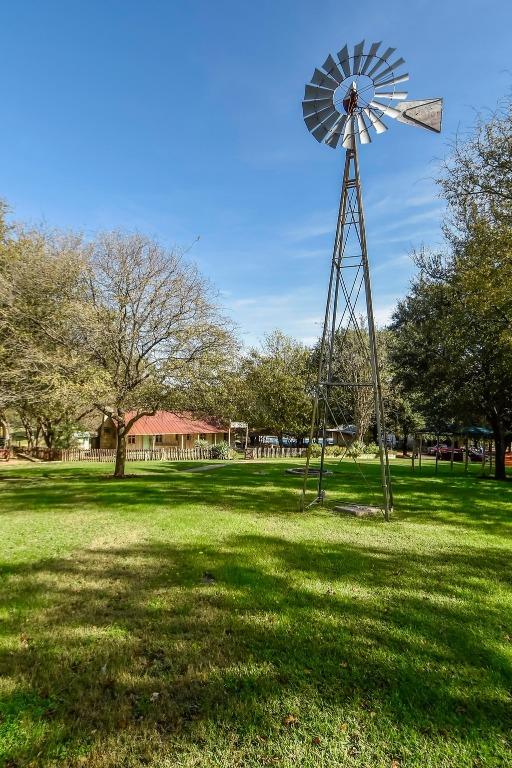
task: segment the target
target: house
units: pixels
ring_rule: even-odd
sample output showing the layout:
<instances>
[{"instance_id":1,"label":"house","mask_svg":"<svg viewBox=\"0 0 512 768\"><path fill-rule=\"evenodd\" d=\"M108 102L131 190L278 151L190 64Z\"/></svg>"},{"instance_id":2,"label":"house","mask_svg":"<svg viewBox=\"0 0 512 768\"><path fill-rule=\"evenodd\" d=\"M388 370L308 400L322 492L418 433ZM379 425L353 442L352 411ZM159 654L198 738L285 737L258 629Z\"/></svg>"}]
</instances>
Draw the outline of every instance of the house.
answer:
<instances>
[{"instance_id":1,"label":"house","mask_svg":"<svg viewBox=\"0 0 512 768\"><path fill-rule=\"evenodd\" d=\"M89 450L91 447L91 433L87 431L76 431L72 433L70 443L72 448L76 448L82 450Z\"/></svg>"},{"instance_id":2,"label":"house","mask_svg":"<svg viewBox=\"0 0 512 768\"><path fill-rule=\"evenodd\" d=\"M135 422L130 429L127 436L127 449L147 449L175 447L180 448L193 448L197 439L206 440L211 444L215 444L219 441L227 440L228 434L224 427L212 420L195 419L190 413L178 413L167 411L157 411L154 415L142 417ZM111 418L106 418L98 429L98 437L96 443L99 448L116 448L116 428ZM126 421L133 417L134 412L126 412Z\"/></svg>"},{"instance_id":3,"label":"house","mask_svg":"<svg viewBox=\"0 0 512 768\"><path fill-rule=\"evenodd\" d=\"M350 445L354 442L357 431L357 427L354 425L338 425L337 427L325 430L329 438L330 438L334 444L344 446Z\"/></svg>"}]
</instances>

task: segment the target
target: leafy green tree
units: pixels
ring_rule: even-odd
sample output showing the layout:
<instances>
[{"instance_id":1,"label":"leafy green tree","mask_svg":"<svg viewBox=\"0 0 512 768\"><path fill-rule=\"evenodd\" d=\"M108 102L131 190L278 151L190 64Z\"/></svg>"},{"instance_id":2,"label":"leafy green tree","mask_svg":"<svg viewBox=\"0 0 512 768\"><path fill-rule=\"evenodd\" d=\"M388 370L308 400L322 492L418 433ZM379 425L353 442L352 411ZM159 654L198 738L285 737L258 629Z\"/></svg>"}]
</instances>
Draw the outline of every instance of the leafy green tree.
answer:
<instances>
[{"instance_id":1,"label":"leafy green tree","mask_svg":"<svg viewBox=\"0 0 512 768\"><path fill-rule=\"evenodd\" d=\"M300 439L309 434L312 412L312 388L313 374L310 363L310 350L304 345L279 331L276 331L266 337L262 349L252 349L241 365L241 386L240 409L245 420L256 430L277 435L281 441L284 435L293 435Z\"/></svg>"},{"instance_id":2,"label":"leafy green tree","mask_svg":"<svg viewBox=\"0 0 512 768\"><path fill-rule=\"evenodd\" d=\"M187 391L197 379L208 380L233 347L230 324L218 313L211 288L191 264L142 235L106 234L87 244L77 237L22 230L0 249L0 357L4 363L0 377L5 386L1 407L17 408L30 440L37 440L40 434L48 447L63 439L73 423L93 408L111 417L116 427L117 442L115 476L122 477L124 473L127 431L140 417L166 407L183 407Z\"/></svg>"},{"instance_id":3,"label":"leafy green tree","mask_svg":"<svg viewBox=\"0 0 512 768\"><path fill-rule=\"evenodd\" d=\"M456 252L446 258L444 271L438 271L439 259L432 260L436 268L428 270L428 261L424 259L422 273L412 284L408 297L398 305L394 318L395 344L393 354L395 367L401 371L404 385L419 396L424 414L430 425L437 426L456 421L487 421L493 429L496 452L496 478L505 479L504 457L507 431L512 428L512 343L508 314L509 300L501 285L505 275L512 276L512 233L503 227L496 228L480 221L468 235L463 248L460 242Z\"/></svg>"},{"instance_id":4,"label":"leafy green tree","mask_svg":"<svg viewBox=\"0 0 512 768\"><path fill-rule=\"evenodd\" d=\"M493 429L496 452L496 478L505 479L504 457L507 431L512 429L512 325L510 321L510 287L512 280L512 100L508 99L489 119L478 118L470 136L455 141L438 182L448 205L444 228L448 249L444 254L418 253L415 258L420 269L419 277L414 280L407 298L399 304L394 320L397 343L393 353L395 366L402 371L407 386L421 396L423 413L431 420L435 414L441 423L453 420L485 420Z\"/></svg>"},{"instance_id":5,"label":"leafy green tree","mask_svg":"<svg viewBox=\"0 0 512 768\"><path fill-rule=\"evenodd\" d=\"M0 247L0 381L4 408L14 409L26 429L29 446L37 444L40 435L48 448L54 447L55 440L64 425L77 421L82 414L92 408L92 398L100 386L94 366L83 359L77 348L78 336L73 330L81 299L79 281L83 262L76 248L76 239L52 233L18 228Z\"/></svg>"},{"instance_id":6,"label":"leafy green tree","mask_svg":"<svg viewBox=\"0 0 512 768\"><path fill-rule=\"evenodd\" d=\"M512 225L512 97L504 100L497 110L488 118L479 115L473 128L467 136L458 136L452 146L451 152L443 164L438 183L448 204L449 220L446 230L450 241L455 234L464 234L468 228L472 230L475 217L484 219L495 224Z\"/></svg>"}]
</instances>

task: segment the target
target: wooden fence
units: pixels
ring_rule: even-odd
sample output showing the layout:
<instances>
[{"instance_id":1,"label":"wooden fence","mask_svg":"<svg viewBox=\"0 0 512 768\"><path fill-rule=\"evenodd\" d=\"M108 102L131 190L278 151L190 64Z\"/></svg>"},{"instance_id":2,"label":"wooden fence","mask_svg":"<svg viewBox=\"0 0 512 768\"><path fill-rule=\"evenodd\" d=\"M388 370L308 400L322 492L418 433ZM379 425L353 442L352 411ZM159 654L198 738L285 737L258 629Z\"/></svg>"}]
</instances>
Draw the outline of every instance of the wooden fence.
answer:
<instances>
[{"instance_id":1,"label":"wooden fence","mask_svg":"<svg viewBox=\"0 0 512 768\"><path fill-rule=\"evenodd\" d=\"M306 448L283 447L274 445L255 445L253 448L254 458L296 458L306 456Z\"/></svg>"},{"instance_id":2,"label":"wooden fence","mask_svg":"<svg viewBox=\"0 0 512 768\"><path fill-rule=\"evenodd\" d=\"M115 459L115 449L82 449L14 448L14 456L29 457L44 461L60 460L66 462L98 462L113 463ZM214 448L192 448L164 447L166 448L144 449L126 449L126 461L182 461L211 460L218 457ZM293 458L304 457L306 453L306 448L294 448L269 445L257 445L251 447L252 458L256 459L265 458ZM245 452L239 452L241 458Z\"/></svg>"},{"instance_id":3,"label":"wooden fence","mask_svg":"<svg viewBox=\"0 0 512 768\"><path fill-rule=\"evenodd\" d=\"M189 448L183 449L176 447L166 447L168 448L144 449L126 449L126 461L179 461L183 460L188 461L209 459L213 458L211 449L201 448ZM58 452L56 458L66 462L80 461L103 462L114 462L116 453L115 449L65 449Z\"/></svg>"},{"instance_id":4,"label":"wooden fence","mask_svg":"<svg viewBox=\"0 0 512 768\"><path fill-rule=\"evenodd\" d=\"M215 450L208 448L189 448L168 447L152 449L126 449L126 461L181 461L210 460L217 457ZM61 461L70 462L80 461L85 462L115 462L115 449L66 449L56 452L53 458ZM306 448L293 448L268 445L253 446L253 458L293 458L305 456Z\"/></svg>"}]
</instances>

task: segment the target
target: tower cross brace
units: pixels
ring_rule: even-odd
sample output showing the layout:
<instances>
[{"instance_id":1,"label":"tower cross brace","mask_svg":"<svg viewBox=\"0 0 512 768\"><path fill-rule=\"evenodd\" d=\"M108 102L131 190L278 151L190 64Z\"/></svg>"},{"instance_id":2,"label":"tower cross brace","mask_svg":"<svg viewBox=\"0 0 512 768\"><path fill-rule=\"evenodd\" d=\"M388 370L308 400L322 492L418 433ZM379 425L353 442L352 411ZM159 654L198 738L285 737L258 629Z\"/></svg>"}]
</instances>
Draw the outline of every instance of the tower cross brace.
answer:
<instances>
[{"instance_id":1,"label":"tower cross brace","mask_svg":"<svg viewBox=\"0 0 512 768\"><path fill-rule=\"evenodd\" d=\"M391 480L390 476L380 375L379 369L371 286L367 247L357 144L354 137L346 151L342 187L331 266L319 359L310 441L311 445L317 425L322 438L320 469L316 501L322 501L324 496L323 481L327 423L333 416L331 404L333 390L340 387L361 387L372 388L378 441L384 518L388 520L393 507ZM368 381L336 381L333 377L333 367L336 335L346 323L342 344L346 335L348 326L352 327L368 359L370 376ZM362 289L366 313L367 339L363 338L357 314L357 305ZM350 237L357 250L353 253L348 246ZM307 477L306 467L304 491Z\"/></svg>"}]
</instances>

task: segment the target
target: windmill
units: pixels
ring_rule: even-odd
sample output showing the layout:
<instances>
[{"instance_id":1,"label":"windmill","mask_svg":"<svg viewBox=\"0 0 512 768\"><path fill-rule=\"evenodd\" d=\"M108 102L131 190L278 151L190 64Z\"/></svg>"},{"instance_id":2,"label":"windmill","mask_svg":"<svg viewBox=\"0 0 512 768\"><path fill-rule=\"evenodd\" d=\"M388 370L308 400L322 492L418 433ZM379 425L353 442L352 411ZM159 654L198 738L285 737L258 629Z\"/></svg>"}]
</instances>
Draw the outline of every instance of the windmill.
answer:
<instances>
[{"instance_id":1,"label":"windmill","mask_svg":"<svg viewBox=\"0 0 512 768\"><path fill-rule=\"evenodd\" d=\"M328 425L339 426L335 405L340 388L355 388L372 393L378 439L384 518L389 519L393 504L377 349L359 165L358 144L370 144L373 130L377 135L388 130L384 117L439 133L441 129L442 98L407 101L407 92L396 89L409 79L409 73L401 73L405 59L395 57L396 48L388 48L379 54L382 42L373 42L365 53L365 40L354 46L353 55L346 44L338 53L336 58L329 54L321 68L316 68L310 82L306 86L302 107L306 126L317 141L333 149L340 147L345 150L344 171L320 348L314 410L310 439L311 444L315 433L323 438L317 493L313 504L323 501L324 458ZM346 336L350 328L368 363L368 380L336 380L336 353ZM303 491L304 504L310 456L308 452ZM361 317L365 326L362 333Z\"/></svg>"}]
</instances>

